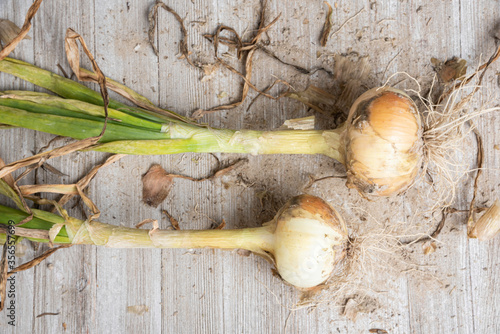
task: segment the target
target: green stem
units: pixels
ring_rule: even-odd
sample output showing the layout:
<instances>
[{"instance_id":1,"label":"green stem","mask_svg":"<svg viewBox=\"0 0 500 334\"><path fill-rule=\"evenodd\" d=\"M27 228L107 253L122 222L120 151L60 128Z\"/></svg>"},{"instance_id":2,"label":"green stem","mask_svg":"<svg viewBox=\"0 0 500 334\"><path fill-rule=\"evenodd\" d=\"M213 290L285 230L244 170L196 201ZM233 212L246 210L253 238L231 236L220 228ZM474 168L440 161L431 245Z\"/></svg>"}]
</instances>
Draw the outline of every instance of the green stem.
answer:
<instances>
[{"instance_id":1,"label":"green stem","mask_svg":"<svg viewBox=\"0 0 500 334\"><path fill-rule=\"evenodd\" d=\"M0 62L0 71L6 73L10 74L53 92L58 95L70 99L78 100L100 106L104 106L101 94L75 81L68 79L49 71L40 68L28 63L12 58L7 57ZM154 121L160 122L171 121L175 122L177 121L167 116L158 114L141 108L131 107L124 104L111 98L108 106L113 109L119 110L129 114ZM133 92L135 98L143 101L147 99L129 89L128 92Z\"/></svg>"},{"instance_id":2,"label":"green stem","mask_svg":"<svg viewBox=\"0 0 500 334\"><path fill-rule=\"evenodd\" d=\"M343 126L334 130L289 130L267 131L212 129L189 124L173 123L158 124L159 129L147 129L111 120L101 140L102 145L92 148L93 150L114 153L144 155L171 154L189 152L214 152L260 154L323 154L344 163L341 142L341 136L344 130ZM79 117L72 116L73 111L54 106L38 104L34 102L0 98L0 115L1 123L46 132L57 135L81 139L96 136L101 132L104 123L102 118L86 114L78 113ZM3 104L19 107L27 110L9 107Z\"/></svg>"},{"instance_id":3,"label":"green stem","mask_svg":"<svg viewBox=\"0 0 500 334\"><path fill-rule=\"evenodd\" d=\"M323 154L344 163L344 154L341 139L344 127L328 131L305 130L261 131L212 129L186 123L160 115L144 113L142 109L129 107L116 101L110 101L110 117L121 121L111 120L99 146L92 149L99 151L115 153L151 155L156 154L168 154L188 152L214 152L264 154ZM103 112L90 108L82 112L88 106L75 104L74 108L70 107L73 101L62 102L53 98L47 98L49 106L36 105L34 101L24 101L20 103L13 101L0 101L0 122L9 125L23 127L78 139L82 139L98 135L103 127L103 120L96 115ZM0 70L17 76L54 92L64 97L102 106L102 98L98 93L78 83L32 65L15 59L7 58L0 62ZM147 100L124 86L114 82L123 90L137 98L143 103L148 104ZM134 121L138 116L149 120ZM122 111L132 116L124 119ZM70 111L76 111L78 115L72 115Z\"/></svg>"},{"instance_id":4,"label":"green stem","mask_svg":"<svg viewBox=\"0 0 500 334\"><path fill-rule=\"evenodd\" d=\"M54 114L65 116L90 119L99 120L103 121L105 114L103 108L90 103L71 99L66 99L43 93L24 91L5 91L0 97L0 105L21 109L32 112ZM126 124L132 126L145 128L157 131L161 131L162 123L154 122L110 108L108 108L108 116L111 120L115 120L121 124Z\"/></svg>"},{"instance_id":5,"label":"green stem","mask_svg":"<svg viewBox=\"0 0 500 334\"><path fill-rule=\"evenodd\" d=\"M32 112L0 105L0 122L6 124L35 130L78 139L83 139L99 135L105 122L101 119L96 119L90 116L82 118L62 116L61 113L57 114ZM169 139L169 134L148 129L138 128L119 123L111 120L108 124L101 142L105 142L128 139L134 140L155 139ZM59 111L55 108L47 107L54 113Z\"/></svg>"},{"instance_id":6,"label":"green stem","mask_svg":"<svg viewBox=\"0 0 500 334\"><path fill-rule=\"evenodd\" d=\"M341 137L345 127L341 127L333 130L283 130L275 131L231 130L200 128L195 128L178 124L170 124L167 131L172 139L166 140L126 140L110 142L96 146L93 150L106 152L141 155L162 154L172 154L186 152L216 152L260 154L323 154L344 163L344 156L341 143Z\"/></svg>"},{"instance_id":7,"label":"green stem","mask_svg":"<svg viewBox=\"0 0 500 334\"><path fill-rule=\"evenodd\" d=\"M94 221L90 223L71 217L66 221L61 217L51 213L34 210L35 217L29 222L14 230L22 231L14 234L39 242L46 242L50 240L32 236L39 234L39 230L49 231L54 224L66 224L53 242L58 243L89 244L117 248L210 248L233 249L246 249L257 253L272 252L274 245L274 227L271 223L261 227L230 230L185 230L181 231L171 230L150 230L122 227ZM25 212L0 205L0 224L7 225L11 222L17 224L28 216ZM29 230L33 231L30 236Z\"/></svg>"},{"instance_id":8,"label":"green stem","mask_svg":"<svg viewBox=\"0 0 500 334\"><path fill-rule=\"evenodd\" d=\"M55 224L60 223L64 223L64 219L57 215L40 210L32 209L34 215L33 219L26 223L22 227L23 229L40 230L44 230L48 231ZM26 212L0 205L0 224L7 225L11 225L10 221L17 224L28 216ZM59 243L72 243L64 227L55 238L54 242ZM20 235L34 241L41 242L48 242L48 239L33 238L25 235Z\"/></svg>"}]
</instances>

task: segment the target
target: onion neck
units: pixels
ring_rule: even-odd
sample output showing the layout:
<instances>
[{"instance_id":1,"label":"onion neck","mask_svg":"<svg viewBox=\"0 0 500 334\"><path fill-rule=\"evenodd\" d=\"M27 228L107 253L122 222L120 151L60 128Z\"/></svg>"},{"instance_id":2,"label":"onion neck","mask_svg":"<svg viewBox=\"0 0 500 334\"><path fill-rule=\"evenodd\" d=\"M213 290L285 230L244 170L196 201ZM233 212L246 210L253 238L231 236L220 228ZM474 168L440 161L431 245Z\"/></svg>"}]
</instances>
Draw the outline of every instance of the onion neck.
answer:
<instances>
[{"instance_id":1,"label":"onion neck","mask_svg":"<svg viewBox=\"0 0 500 334\"><path fill-rule=\"evenodd\" d=\"M58 243L87 244L118 248L209 248L232 249L246 249L260 254L269 253L274 253L274 224L266 224L262 227L226 230L154 230L140 229L117 226L94 221L90 223L71 217L64 219L57 215L37 210L33 210L35 217L33 221L15 229L15 234L38 242L48 242L48 231L56 224L64 224L64 230L53 242ZM6 207L0 205L0 223L7 225L9 220L16 224L26 218L27 214L19 210ZM3 228L1 232L5 233L7 229Z\"/></svg>"},{"instance_id":2,"label":"onion neck","mask_svg":"<svg viewBox=\"0 0 500 334\"><path fill-rule=\"evenodd\" d=\"M333 130L281 130L273 131L233 130L202 128L190 125L169 123L163 130L170 135L170 139L164 140L131 140L115 141L98 145L90 149L93 150L114 153L147 155L156 154L172 154L188 152L209 152L260 154L323 154L344 163L344 155L341 143L341 137L345 130L345 125Z\"/></svg>"}]
</instances>

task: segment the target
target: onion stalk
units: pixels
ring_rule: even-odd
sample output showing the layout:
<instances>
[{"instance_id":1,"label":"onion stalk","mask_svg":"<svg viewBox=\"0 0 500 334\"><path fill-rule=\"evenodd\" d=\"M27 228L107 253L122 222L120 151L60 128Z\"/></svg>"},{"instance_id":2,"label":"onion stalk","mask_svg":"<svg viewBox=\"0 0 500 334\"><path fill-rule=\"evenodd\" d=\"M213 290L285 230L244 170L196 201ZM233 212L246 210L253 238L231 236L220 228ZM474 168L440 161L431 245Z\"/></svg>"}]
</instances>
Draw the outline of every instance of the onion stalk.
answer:
<instances>
[{"instance_id":1,"label":"onion stalk","mask_svg":"<svg viewBox=\"0 0 500 334\"><path fill-rule=\"evenodd\" d=\"M422 163L423 142L422 138L423 128L416 106L404 92L388 87L382 87L369 90L360 96L351 107L347 122L334 130L288 130L266 131L215 129L194 124L136 107L130 107L113 100L109 103L110 110L108 127L99 144L91 148L96 151L137 155L170 154L186 152L214 152L260 154L323 154L345 164L347 172L347 185L365 194L384 196L401 193L413 184ZM0 71L12 74L56 93L63 98L20 91L5 91L0 98L0 123L81 139L96 136L101 132L104 119L103 111L95 107L103 104L98 93L78 83L32 65L16 60L7 58L0 62ZM150 103L143 97L127 88L129 92Z\"/></svg>"},{"instance_id":2,"label":"onion stalk","mask_svg":"<svg viewBox=\"0 0 500 334\"><path fill-rule=\"evenodd\" d=\"M282 207L273 219L261 227L227 230L165 230L155 229L149 230L123 227L92 221L85 221L70 217L62 210L64 217L39 210L33 209L34 219L16 228L14 234L38 242L52 242L62 244L87 244L117 248L200 248L245 249L262 256L274 264L284 281L300 289L309 289L324 283L341 263L347 241L347 231L344 223L338 212L321 199L310 195L302 195L293 198ZM18 223L28 216L25 212L0 205L0 223L6 225L11 221ZM54 231L59 226L57 235L50 240L50 231ZM49 233L43 236L44 231Z\"/></svg>"}]
</instances>

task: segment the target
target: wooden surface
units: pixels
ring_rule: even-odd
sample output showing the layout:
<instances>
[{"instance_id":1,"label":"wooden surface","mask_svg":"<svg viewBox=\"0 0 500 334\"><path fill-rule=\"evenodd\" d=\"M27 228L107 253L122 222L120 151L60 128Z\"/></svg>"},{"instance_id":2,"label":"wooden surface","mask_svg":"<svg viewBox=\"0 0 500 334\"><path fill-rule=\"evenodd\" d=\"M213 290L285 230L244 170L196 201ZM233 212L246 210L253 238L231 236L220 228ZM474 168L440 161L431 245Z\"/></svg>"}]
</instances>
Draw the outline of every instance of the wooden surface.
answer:
<instances>
[{"instance_id":1,"label":"wooden surface","mask_svg":"<svg viewBox=\"0 0 500 334\"><path fill-rule=\"evenodd\" d=\"M425 257L419 244L407 250L424 274L377 272L385 285L371 287L378 305L372 313L360 313L355 323L342 316L340 308L327 304L296 310L291 308L298 300L298 293L271 275L270 266L261 258L239 256L235 251L189 250L117 250L82 245L59 251L35 268L16 275L16 328L9 327L5 313L0 314L0 332L7 333L368 333L371 328L385 329L389 333L500 333L499 239L482 243L467 239L463 213L448 218L435 253ZM401 70L424 82L433 74L430 57L445 59L455 56L466 59L473 67L494 52L497 41L493 38L500 11L498 0L401 1L338 1L334 4L332 36L324 48L318 43L327 9L322 0L306 1L269 1L267 22L280 13L282 18L267 32L268 48L287 62L307 68L323 67L333 71L333 53L356 52L369 58L373 73L366 86L382 84L390 75ZM82 34L105 74L130 86L159 105L189 116L197 108L208 108L239 99L242 84L238 76L220 68L210 80L201 82L202 73L179 57L179 41L181 36L178 24L168 12L160 11L158 34L159 58L155 56L147 41L147 12L153 1L129 1L45 0L34 20L31 39L22 42L11 56L59 73L58 63L69 73L63 39L66 28L71 27ZM88 191L102 213L100 221L131 226L146 218L158 219L163 229L171 225L160 210L167 209L185 229L206 228L225 219L229 228L256 226L270 219L281 204L300 192L310 176L343 175L343 166L322 156L251 156L245 168L213 181L197 183L178 179L170 195L156 210L141 203L141 177L152 163L159 163L168 171L198 177L208 175L217 168L216 158L227 164L239 155L181 154L170 156L127 157L101 170ZM184 19L189 33L188 44L194 60L213 64L213 46L201 35L214 32L220 24L231 26L248 40L257 27L261 2L250 0L193 1L168 2ZM341 211L350 228L371 222L362 222L359 206L378 221L408 222L415 212L429 204L416 199L427 186L422 183L401 197L366 202L354 191L345 188L343 179L328 179L313 186L308 192L322 197ZM237 109L216 113L202 119L214 127L276 129L286 120L312 114L304 105L290 99L271 100L261 97L247 110L256 93L251 91L245 103ZM486 115L476 121L485 141L485 170L480 182L478 205L489 205L500 196L499 152L493 145L500 145L500 122L497 114ZM262 90L276 78L287 80L299 91L310 84L331 90L335 79L322 70L308 77L258 51L254 59L253 82ZM75 181L107 156L86 151L49 162L68 176L61 177L40 169L30 175L24 183L66 183ZM28 156L48 142L53 136L20 129L0 131L0 155L7 163ZM30 0L1 0L0 16L22 25ZM471 176L461 182L454 207L466 209L471 198ZM500 65L495 64L483 84L493 99L498 96L497 71ZM0 73L0 89L17 88L35 89L31 85ZM475 143L471 136L465 144L462 162L473 168ZM427 233L440 217L421 218L413 223ZM27 261L47 248L30 245L18 263ZM332 127L332 121L320 116L319 128ZM141 315L130 311L130 305L145 310ZM409 80L398 87L409 88ZM70 213L81 215L78 207ZM48 311L58 315L42 315Z\"/></svg>"}]
</instances>

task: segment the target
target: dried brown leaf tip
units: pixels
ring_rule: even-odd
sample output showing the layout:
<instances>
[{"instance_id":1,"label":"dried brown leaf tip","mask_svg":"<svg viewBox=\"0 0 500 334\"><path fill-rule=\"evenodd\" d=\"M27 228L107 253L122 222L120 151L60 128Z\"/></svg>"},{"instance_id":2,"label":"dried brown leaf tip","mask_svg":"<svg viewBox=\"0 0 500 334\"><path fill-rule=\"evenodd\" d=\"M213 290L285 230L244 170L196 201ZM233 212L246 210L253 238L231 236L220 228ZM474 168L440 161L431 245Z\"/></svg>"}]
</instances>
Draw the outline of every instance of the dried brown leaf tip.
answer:
<instances>
[{"instance_id":1,"label":"dried brown leaf tip","mask_svg":"<svg viewBox=\"0 0 500 334\"><path fill-rule=\"evenodd\" d=\"M380 334L387 334L389 333L385 330L383 329L373 328L369 330L369 333Z\"/></svg>"},{"instance_id":2,"label":"dried brown leaf tip","mask_svg":"<svg viewBox=\"0 0 500 334\"><path fill-rule=\"evenodd\" d=\"M156 207L163 202L168 195L172 186L174 177L169 174L158 164L154 164L142 178L143 188L143 202L150 206Z\"/></svg>"},{"instance_id":3,"label":"dried brown leaf tip","mask_svg":"<svg viewBox=\"0 0 500 334\"><path fill-rule=\"evenodd\" d=\"M149 23L149 28L148 33L149 41L151 45L156 56L160 55L159 54L158 49L155 45L155 33L157 24L158 10L160 7L172 14L179 23L181 29L182 37L179 44L180 51L182 55L178 59L186 59L189 64L195 67L200 67L199 65L194 63L189 57L191 53L188 48L187 39L188 33L184 25L184 21L177 12L167 5L160 1L156 1L155 5L150 9L148 17Z\"/></svg>"},{"instance_id":4,"label":"dried brown leaf tip","mask_svg":"<svg viewBox=\"0 0 500 334\"><path fill-rule=\"evenodd\" d=\"M452 81L458 80L462 80L466 74L467 68L467 62L463 59L458 58L454 57L444 62L443 62L435 58L431 58L431 62L440 79L444 83L448 83Z\"/></svg>"},{"instance_id":5,"label":"dried brown leaf tip","mask_svg":"<svg viewBox=\"0 0 500 334\"><path fill-rule=\"evenodd\" d=\"M31 22L38 10L43 0L35 0L28 10L25 19L23 26L20 28L15 36L9 33L9 37L12 37L8 43L4 47L0 52L0 60L1 60L8 56L15 48L20 41L24 39L31 28Z\"/></svg>"},{"instance_id":6,"label":"dried brown leaf tip","mask_svg":"<svg viewBox=\"0 0 500 334\"><path fill-rule=\"evenodd\" d=\"M163 213L168 217L171 224L174 230L180 230L180 227L178 222L177 219L176 219L167 212L169 211L163 210L162 213Z\"/></svg>"},{"instance_id":7,"label":"dried brown leaf tip","mask_svg":"<svg viewBox=\"0 0 500 334\"><path fill-rule=\"evenodd\" d=\"M328 40L332 26L331 18L333 11L332 6L326 1L324 1L324 3L328 8L328 12L325 21L322 34L320 39L320 43L322 47L326 46L326 44Z\"/></svg>"},{"instance_id":8,"label":"dried brown leaf tip","mask_svg":"<svg viewBox=\"0 0 500 334\"><path fill-rule=\"evenodd\" d=\"M222 110L227 110L235 108L243 104L247 96L250 89L255 90L260 95L273 99L278 99L284 96L285 92L275 97L267 93L276 83L285 83L281 80L275 80L268 88L263 91L259 90L251 81L252 77L253 59L254 54L260 47L259 43L264 34L279 20L280 14L273 20L269 24L265 25L266 11L267 1L263 1L259 25L254 36L248 41L243 41L235 29L224 25L219 26L215 34L203 36L214 44L214 56L219 64L243 79L244 83L242 90L240 99L232 103L215 107L208 110L197 109L193 114L191 118L197 119L202 117L207 114ZM236 58L242 62L243 72L239 71L219 57L219 51L220 44L236 49ZM223 32L230 33L232 37L221 36Z\"/></svg>"},{"instance_id":9,"label":"dried brown leaf tip","mask_svg":"<svg viewBox=\"0 0 500 334\"><path fill-rule=\"evenodd\" d=\"M0 19L0 41L2 45L6 45L10 43L21 31L21 28L20 28L13 22L9 20L5 19ZM30 40L32 38L28 36L25 36L24 39L26 39Z\"/></svg>"}]
</instances>

